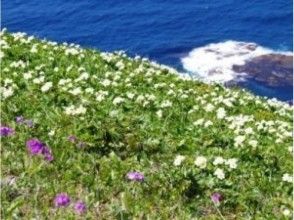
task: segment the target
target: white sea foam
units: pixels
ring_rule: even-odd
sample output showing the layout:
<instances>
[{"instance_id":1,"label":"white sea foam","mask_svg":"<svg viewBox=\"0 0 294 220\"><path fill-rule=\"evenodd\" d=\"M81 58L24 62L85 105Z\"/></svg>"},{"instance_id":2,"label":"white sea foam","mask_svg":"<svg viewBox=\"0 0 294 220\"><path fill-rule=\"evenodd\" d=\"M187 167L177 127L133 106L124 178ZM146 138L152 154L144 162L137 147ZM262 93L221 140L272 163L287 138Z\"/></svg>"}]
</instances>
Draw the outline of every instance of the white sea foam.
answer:
<instances>
[{"instance_id":1,"label":"white sea foam","mask_svg":"<svg viewBox=\"0 0 294 220\"><path fill-rule=\"evenodd\" d=\"M199 78L205 81L210 82L218 82L222 83L227 82L233 80L242 80L242 75L247 73L238 74L232 70L233 65L241 65L245 64L245 61L261 55L276 53L290 55L293 53L289 52L275 51L271 49L263 47L254 43L247 42L229 41L219 43L214 43L201 47L193 49L187 56L181 59L184 69L195 75Z\"/></svg>"}]
</instances>

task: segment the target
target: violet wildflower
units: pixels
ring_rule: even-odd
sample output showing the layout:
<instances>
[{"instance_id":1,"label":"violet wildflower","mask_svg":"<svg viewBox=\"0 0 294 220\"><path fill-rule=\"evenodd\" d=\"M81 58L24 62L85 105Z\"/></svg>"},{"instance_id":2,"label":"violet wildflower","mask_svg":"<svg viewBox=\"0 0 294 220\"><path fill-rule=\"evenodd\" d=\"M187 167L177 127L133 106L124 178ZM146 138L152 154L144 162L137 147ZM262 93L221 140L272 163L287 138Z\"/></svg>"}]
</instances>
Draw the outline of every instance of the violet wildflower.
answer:
<instances>
[{"instance_id":1,"label":"violet wildflower","mask_svg":"<svg viewBox=\"0 0 294 220\"><path fill-rule=\"evenodd\" d=\"M128 180L137 181L143 181L144 179L144 175L142 173L138 172L130 172L127 174L127 178Z\"/></svg>"},{"instance_id":2,"label":"violet wildflower","mask_svg":"<svg viewBox=\"0 0 294 220\"><path fill-rule=\"evenodd\" d=\"M16 120L16 123L21 124L24 122L24 117L22 116L17 116L15 120Z\"/></svg>"},{"instance_id":3,"label":"violet wildflower","mask_svg":"<svg viewBox=\"0 0 294 220\"><path fill-rule=\"evenodd\" d=\"M26 142L26 145L29 151L32 155L34 155L42 153L44 145L42 142L35 138L31 139Z\"/></svg>"},{"instance_id":4,"label":"violet wildflower","mask_svg":"<svg viewBox=\"0 0 294 220\"><path fill-rule=\"evenodd\" d=\"M65 193L59 193L61 194L57 194L54 200L54 203L55 207L64 207L69 205L70 203L70 197Z\"/></svg>"},{"instance_id":5,"label":"violet wildflower","mask_svg":"<svg viewBox=\"0 0 294 220\"><path fill-rule=\"evenodd\" d=\"M54 158L50 150L47 146L44 146L42 150L42 152L41 152L44 157L45 160L49 161L49 162L53 160Z\"/></svg>"},{"instance_id":6,"label":"violet wildflower","mask_svg":"<svg viewBox=\"0 0 294 220\"><path fill-rule=\"evenodd\" d=\"M12 128L4 126L0 126L0 136L10 136L14 134L14 130Z\"/></svg>"},{"instance_id":7,"label":"violet wildflower","mask_svg":"<svg viewBox=\"0 0 294 220\"><path fill-rule=\"evenodd\" d=\"M33 121L31 120L25 120L24 123L30 128L32 128L34 125Z\"/></svg>"},{"instance_id":8,"label":"violet wildflower","mask_svg":"<svg viewBox=\"0 0 294 220\"><path fill-rule=\"evenodd\" d=\"M85 143L81 141L76 145L80 148L82 148L86 146L86 143Z\"/></svg>"},{"instance_id":9,"label":"violet wildflower","mask_svg":"<svg viewBox=\"0 0 294 220\"><path fill-rule=\"evenodd\" d=\"M86 212L86 206L84 202L80 201L79 201L75 203L74 208L75 212L78 214L84 214L82 213Z\"/></svg>"},{"instance_id":10,"label":"violet wildflower","mask_svg":"<svg viewBox=\"0 0 294 220\"><path fill-rule=\"evenodd\" d=\"M216 204L218 204L222 201L223 197L220 193L216 192L211 195L211 200Z\"/></svg>"},{"instance_id":11,"label":"violet wildflower","mask_svg":"<svg viewBox=\"0 0 294 220\"><path fill-rule=\"evenodd\" d=\"M68 135L68 141L72 142L70 143L75 143L77 139L74 135L70 135L69 137Z\"/></svg>"}]
</instances>

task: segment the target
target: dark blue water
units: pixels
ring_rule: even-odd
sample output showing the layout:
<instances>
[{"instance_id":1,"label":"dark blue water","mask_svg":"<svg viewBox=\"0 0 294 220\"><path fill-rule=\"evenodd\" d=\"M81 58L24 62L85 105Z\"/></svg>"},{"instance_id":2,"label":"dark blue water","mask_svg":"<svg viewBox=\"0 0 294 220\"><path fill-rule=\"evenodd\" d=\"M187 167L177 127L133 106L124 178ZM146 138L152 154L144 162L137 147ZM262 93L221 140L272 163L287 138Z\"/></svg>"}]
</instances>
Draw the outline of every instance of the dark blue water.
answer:
<instances>
[{"instance_id":1,"label":"dark blue water","mask_svg":"<svg viewBox=\"0 0 294 220\"><path fill-rule=\"evenodd\" d=\"M292 0L260 0L256 1L250 0L162 0L90 0L86 1L68 0L2 0L2 27L7 27L11 32L21 31L41 37L60 42L64 41L77 43L84 46L98 48L103 51L124 50L131 55L138 54L152 59L164 64L170 65L180 70L182 66L179 60L194 48L203 46L207 44L230 40L253 42L263 46L278 50L293 50L292 35ZM259 88L255 91L253 86L252 90L261 95L274 96L284 100L292 99L292 91L282 95L277 91L265 91Z\"/></svg>"}]
</instances>

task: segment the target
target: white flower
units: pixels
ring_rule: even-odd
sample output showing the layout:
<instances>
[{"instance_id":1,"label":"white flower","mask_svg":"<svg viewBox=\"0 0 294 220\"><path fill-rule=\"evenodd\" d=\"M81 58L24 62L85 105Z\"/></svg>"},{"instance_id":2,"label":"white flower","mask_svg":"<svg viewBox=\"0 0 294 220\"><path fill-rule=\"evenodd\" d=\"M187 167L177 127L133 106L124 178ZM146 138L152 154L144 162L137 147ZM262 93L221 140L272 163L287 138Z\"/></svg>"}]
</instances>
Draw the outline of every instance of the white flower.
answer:
<instances>
[{"instance_id":1,"label":"white flower","mask_svg":"<svg viewBox=\"0 0 294 220\"><path fill-rule=\"evenodd\" d=\"M85 114L86 112L86 108L85 108L81 105L78 107L77 108L73 105L69 106L65 108L65 113L68 115L74 115Z\"/></svg>"},{"instance_id":2,"label":"white flower","mask_svg":"<svg viewBox=\"0 0 294 220\"><path fill-rule=\"evenodd\" d=\"M82 91L80 87L78 87L74 89L69 91L69 93L73 94L74 95L78 95L82 93Z\"/></svg>"},{"instance_id":3,"label":"white flower","mask_svg":"<svg viewBox=\"0 0 294 220\"><path fill-rule=\"evenodd\" d=\"M224 169L217 168L214 173L214 174L217 178L222 180L223 179L225 178L225 174L223 170Z\"/></svg>"},{"instance_id":4,"label":"white flower","mask_svg":"<svg viewBox=\"0 0 294 220\"><path fill-rule=\"evenodd\" d=\"M210 112L214 110L215 106L209 103L208 103L204 109L205 111Z\"/></svg>"},{"instance_id":5,"label":"white flower","mask_svg":"<svg viewBox=\"0 0 294 220\"><path fill-rule=\"evenodd\" d=\"M256 148L258 143L256 140L251 140L247 143L254 148Z\"/></svg>"},{"instance_id":6,"label":"white flower","mask_svg":"<svg viewBox=\"0 0 294 220\"><path fill-rule=\"evenodd\" d=\"M39 78L35 78L33 81L33 83L38 84L42 84L40 83L44 82L45 78L44 76L40 76Z\"/></svg>"},{"instance_id":7,"label":"white flower","mask_svg":"<svg viewBox=\"0 0 294 220\"><path fill-rule=\"evenodd\" d=\"M213 121L212 123L209 119L206 123L205 121L204 127L208 127L212 125L213 125Z\"/></svg>"},{"instance_id":8,"label":"white flower","mask_svg":"<svg viewBox=\"0 0 294 220\"><path fill-rule=\"evenodd\" d=\"M53 136L55 133L54 129L53 131L52 129L48 134L49 136Z\"/></svg>"},{"instance_id":9,"label":"white flower","mask_svg":"<svg viewBox=\"0 0 294 220\"><path fill-rule=\"evenodd\" d=\"M109 114L110 117L116 117L119 113L119 111L117 110L112 110Z\"/></svg>"},{"instance_id":10,"label":"white flower","mask_svg":"<svg viewBox=\"0 0 294 220\"><path fill-rule=\"evenodd\" d=\"M285 173L282 178L283 181L291 183L293 182L293 176L289 175L291 174Z\"/></svg>"},{"instance_id":11,"label":"white flower","mask_svg":"<svg viewBox=\"0 0 294 220\"><path fill-rule=\"evenodd\" d=\"M235 158L232 158L225 161L226 166L227 165L232 169L238 168L237 167L237 161L239 161Z\"/></svg>"},{"instance_id":12,"label":"white flower","mask_svg":"<svg viewBox=\"0 0 294 220\"><path fill-rule=\"evenodd\" d=\"M207 159L203 156L198 156L194 162L195 165L200 168L203 169L207 166Z\"/></svg>"},{"instance_id":13,"label":"white flower","mask_svg":"<svg viewBox=\"0 0 294 220\"><path fill-rule=\"evenodd\" d=\"M165 108L170 107L172 106L172 102L171 102L168 100L164 101L163 101L160 106L161 108Z\"/></svg>"},{"instance_id":14,"label":"white flower","mask_svg":"<svg viewBox=\"0 0 294 220\"><path fill-rule=\"evenodd\" d=\"M185 157L186 156L178 155L177 155L173 163L175 167L176 166L180 166L183 161L184 161Z\"/></svg>"},{"instance_id":15,"label":"white flower","mask_svg":"<svg viewBox=\"0 0 294 220\"><path fill-rule=\"evenodd\" d=\"M237 136L236 138L235 136L234 143L235 141L234 146L236 147L240 146L240 144L241 146L245 139L245 136Z\"/></svg>"},{"instance_id":16,"label":"white flower","mask_svg":"<svg viewBox=\"0 0 294 220\"><path fill-rule=\"evenodd\" d=\"M101 90L97 92L96 95L96 100L99 102L103 101L108 94L108 91L103 91Z\"/></svg>"},{"instance_id":17,"label":"white flower","mask_svg":"<svg viewBox=\"0 0 294 220\"><path fill-rule=\"evenodd\" d=\"M217 117L218 119L222 119L226 116L226 112L224 108L219 108L217 111Z\"/></svg>"},{"instance_id":18,"label":"white flower","mask_svg":"<svg viewBox=\"0 0 294 220\"><path fill-rule=\"evenodd\" d=\"M51 89L53 85L52 82L47 82L41 87L41 91L44 92L48 92L46 91L50 90L50 87Z\"/></svg>"},{"instance_id":19,"label":"white flower","mask_svg":"<svg viewBox=\"0 0 294 220\"><path fill-rule=\"evenodd\" d=\"M250 127L248 128L247 128L244 130L246 134L253 134L254 133L252 128Z\"/></svg>"},{"instance_id":20,"label":"white flower","mask_svg":"<svg viewBox=\"0 0 294 220\"><path fill-rule=\"evenodd\" d=\"M85 91L86 93L93 94L94 93L94 89L92 88L86 88Z\"/></svg>"},{"instance_id":21,"label":"white flower","mask_svg":"<svg viewBox=\"0 0 294 220\"><path fill-rule=\"evenodd\" d=\"M26 79L27 81L27 79L31 79L32 77L32 76L31 72L27 72L29 73L24 73L23 75L25 80Z\"/></svg>"},{"instance_id":22,"label":"white flower","mask_svg":"<svg viewBox=\"0 0 294 220\"><path fill-rule=\"evenodd\" d=\"M126 94L129 99L133 99L135 95L134 93L127 92L129 93Z\"/></svg>"},{"instance_id":23,"label":"white flower","mask_svg":"<svg viewBox=\"0 0 294 220\"><path fill-rule=\"evenodd\" d=\"M160 118L162 118L163 113L162 110L158 110L156 113L156 115Z\"/></svg>"},{"instance_id":24,"label":"white flower","mask_svg":"<svg viewBox=\"0 0 294 220\"><path fill-rule=\"evenodd\" d=\"M288 209L284 209L283 211L283 215L286 216L290 216L291 215L291 211Z\"/></svg>"},{"instance_id":25,"label":"white flower","mask_svg":"<svg viewBox=\"0 0 294 220\"><path fill-rule=\"evenodd\" d=\"M225 161L223 158L219 156L218 158L217 156L213 162L213 165L223 164Z\"/></svg>"},{"instance_id":26,"label":"white flower","mask_svg":"<svg viewBox=\"0 0 294 220\"><path fill-rule=\"evenodd\" d=\"M5 87L1 88L1 91L4 99L9 97L13 95L14 91L12 87L4 88Z\"/></svg>"},{"instance_id":27,"label":"white flower","mask_svg":"<svg viewBox=\"0 0 294 220\"><path fill-rule=\"evenodd\" d=\"M198 119L197 121L193 122L194 127L195 126L202 125L204 123L204 119Z\"/></svg>"},{"instance_id":28,"label":"white flower","mask_svg":"<svg viewBox=\"0 0 294 220\"><path fill-rule=\"evenodd\" d=\"M124 98L120 97L116 97L115 99L114 97L113 104L116 105L120 104L124 102Z\"/></svg>"},{"instance_id":29,"label":"white flower","mask_svg":"<svg viewBox=\"0 0 294 220\"><path fill-rule=\"evenodd\" d=\"M111 81L108 79L106 79L102 81L101 84L105 87L109 86L110 84L111 86Z\"/></svg>"}]
</instances>

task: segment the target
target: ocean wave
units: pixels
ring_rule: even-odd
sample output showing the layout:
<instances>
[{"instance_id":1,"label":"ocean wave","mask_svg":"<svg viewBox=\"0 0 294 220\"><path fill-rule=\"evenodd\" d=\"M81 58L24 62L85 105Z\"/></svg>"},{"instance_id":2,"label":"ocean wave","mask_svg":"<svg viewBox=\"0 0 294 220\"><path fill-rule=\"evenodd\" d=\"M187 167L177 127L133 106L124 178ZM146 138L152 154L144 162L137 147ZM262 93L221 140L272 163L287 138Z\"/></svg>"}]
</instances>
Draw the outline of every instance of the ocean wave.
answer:
<instances>
[{"instance_id":1,"label":"ocean wave","mask_svg":"<svg viewBox=\"0 0 294 220\"><path fill-rule=\"evenodd\" d=\"M259 45L255 43L249 42L245 42L235 41L230 40L224 42L208 44L208 45L194 49L181 59L182 64L184 69L194 76L207 82L213 82L224 83L230 81L242 81L246 75L246 73L236 73L233 69L233 65L244 65L246 61L259 56L269 54L275 54L292 55L292 52L284 51L276 51Z\"/></svg>"}]
</instances>

